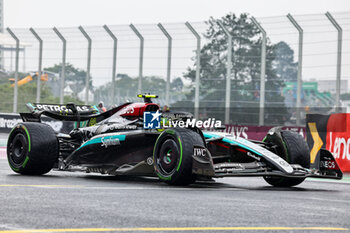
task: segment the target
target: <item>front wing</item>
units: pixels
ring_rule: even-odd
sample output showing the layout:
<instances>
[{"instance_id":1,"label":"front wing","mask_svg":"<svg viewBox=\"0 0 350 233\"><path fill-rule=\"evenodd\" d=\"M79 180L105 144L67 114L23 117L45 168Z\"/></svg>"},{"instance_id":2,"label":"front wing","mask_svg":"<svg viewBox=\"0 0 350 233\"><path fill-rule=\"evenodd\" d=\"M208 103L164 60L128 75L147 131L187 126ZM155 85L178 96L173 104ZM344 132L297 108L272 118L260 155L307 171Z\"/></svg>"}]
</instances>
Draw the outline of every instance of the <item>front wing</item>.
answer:
<instances>
[{"instance_id":1,"label":"front wing","mask_svg":"<svg viewBox=\"0 0 350 233\"><path fill-rule=\"evenodd\" d=\"M218 140L224 142L229 143L230 147L241 147L248 151L247 156L254 158L254 162L245 163L235 162L214 163L209 150L206 148L198 146L194 147L192 170L193 173L198 175L210 177L256 176L275 176L301 178L307 177L311 177L335 179L342 179L343 174L332 154L328 151L324 149L320 149L320 156L318 156L318 167L310 169L304 168L297 164L290 164L277 155L256 143L240 138L235 138L222 135L216 133L214 134L210 134L211 140ZM208 134L204 136L208 139Z\"/></svg>"}]
</instances>

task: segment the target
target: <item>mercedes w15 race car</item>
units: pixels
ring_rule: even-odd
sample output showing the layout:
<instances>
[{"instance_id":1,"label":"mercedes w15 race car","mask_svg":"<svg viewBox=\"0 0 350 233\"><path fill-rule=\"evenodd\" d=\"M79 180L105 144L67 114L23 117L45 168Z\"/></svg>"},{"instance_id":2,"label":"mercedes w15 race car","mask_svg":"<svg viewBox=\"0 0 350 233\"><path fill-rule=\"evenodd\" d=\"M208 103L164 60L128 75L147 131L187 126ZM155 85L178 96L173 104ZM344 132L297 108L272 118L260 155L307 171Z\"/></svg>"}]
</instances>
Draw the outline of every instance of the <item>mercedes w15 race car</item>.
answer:
<instances>
[{"instance_id":1,"label":"mercedes w15 race car","mask_svg":"<svg viewBox=\"0 0 350 233\"><path fill-rule=\"evenodd\" d=\"M342 179L342 173L335 159L329 151L321 149L313 164L315 166L310 169L310 151L303 137L293 131L285 131L278 127L272 128L262 141L246 140L223 132L205 131L195 126L183 128L177 127L166 127L168 122L193 121L192 114L184 112L160 112L159 105L152 103L151 98L158 97L153 95L138 95L145 100L139 103L126 103L103 113L97 113L92 106L78 106L74 104L60 105L28 104L31 113L20 113L23 122L16 125L9 134L7 149L7 154L10 167L15 172L26 175L39 175L47 173L52 169L60 171L74 171L91 172L114 175L158 176L160 180L172 185L187 185L193 183L197 180L209 180L213 178L243 176L262 176L270 185L286 187L298 185L308 177ZM55 132L50 126L41 122L41 116L46 116L61 121L71 121L76 122L76 127L67 134ZM147 127L159 117L158 127Z\"/></svg>"}]
</instances>

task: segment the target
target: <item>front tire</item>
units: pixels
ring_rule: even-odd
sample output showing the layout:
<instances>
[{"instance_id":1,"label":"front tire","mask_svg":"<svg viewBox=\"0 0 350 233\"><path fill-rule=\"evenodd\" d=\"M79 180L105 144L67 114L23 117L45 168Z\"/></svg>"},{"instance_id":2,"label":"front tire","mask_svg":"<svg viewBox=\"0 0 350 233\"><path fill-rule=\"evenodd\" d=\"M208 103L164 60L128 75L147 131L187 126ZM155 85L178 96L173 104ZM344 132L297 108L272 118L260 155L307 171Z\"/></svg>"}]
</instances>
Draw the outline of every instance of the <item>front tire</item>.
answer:
<instances>
[{"instance_id":1,"label":"front tire","mask_svg":"<svg viewBox=\"0 0 350 233\"><path fill-rule=\"evenodd\" d=\"M10 167L14 172L27 175L39 175L47 173L53 168L54 164L57 160L59 150L58 141L54 131L50 126L40 123L28 122L24 122L16 125L12 130L9 135L7 146L7 156Z\"/></svg>"},{"instance_id":2,"label":"front tire","mask_svg":"<svg viewBox=\"0 0 350 233\"><path fill-rule=\"evenodd\" d=\"M282 158L291 164L298 164L305 168L310 168L310 151L308 146L306 142L302 136L296 132L283 130L276 130L273 134L269 134L265 137L264 142L269 142L277 146L275 152ZM303 182L306 178L294 178L284 177L268 176L264 176L265 181L271 185L277 187L290 187L298 185Z\"/></svg>"},{"instance_id":3,"label":"front tire","mask_svg":"<svg viewBox=\"0 0 350 233\"><path fill-rule=\"evenodd\" d=\"M171 185L188 185L195 182L196 176L192 172L192 163L193 145L205 147L204 142L202 138L198 133L188 129L177 128L175 129L169 129L164 131L158 138L155 144L153 155L154 164L154 168L156 173L161 180Z\"/></svg>"}]
</instances>

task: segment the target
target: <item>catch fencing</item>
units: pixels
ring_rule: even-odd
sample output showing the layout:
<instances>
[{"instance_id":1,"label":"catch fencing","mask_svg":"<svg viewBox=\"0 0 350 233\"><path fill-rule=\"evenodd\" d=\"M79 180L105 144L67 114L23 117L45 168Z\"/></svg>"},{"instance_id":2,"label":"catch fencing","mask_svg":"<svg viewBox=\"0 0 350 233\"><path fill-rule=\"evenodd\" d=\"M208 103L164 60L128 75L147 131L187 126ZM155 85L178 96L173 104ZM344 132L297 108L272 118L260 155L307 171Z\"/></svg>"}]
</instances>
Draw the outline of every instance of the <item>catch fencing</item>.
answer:
<instances>
[{"instance_id":1,"label":"catch fencing","mask_svg":"<svg viewBox=\"0 0 350 233\"><path fill-rule=\"evenodd\" d=\"M128 102L138 101L136 95L140 93L158 94L160 99L154 100L162 106L167 105L172 109L181 109L193 112L196 118L214 117L230 124L267 125L283 124L288 125L304 125L306 114L314 111L331 112L347 107L346 96L350 74L350 12L328 13L311 15L292 15L260 18L249 16L233 16L216 19L210 18L206 21L199 22L117 25L83 26L64 28L7 28L0 39L1 58L0 93L2 104L1 112L16 112L23 111L26 102L56 102L63 103L78 100L86 104L96 104L101 101L108 107Z\"/></svg>"}]
</instances>

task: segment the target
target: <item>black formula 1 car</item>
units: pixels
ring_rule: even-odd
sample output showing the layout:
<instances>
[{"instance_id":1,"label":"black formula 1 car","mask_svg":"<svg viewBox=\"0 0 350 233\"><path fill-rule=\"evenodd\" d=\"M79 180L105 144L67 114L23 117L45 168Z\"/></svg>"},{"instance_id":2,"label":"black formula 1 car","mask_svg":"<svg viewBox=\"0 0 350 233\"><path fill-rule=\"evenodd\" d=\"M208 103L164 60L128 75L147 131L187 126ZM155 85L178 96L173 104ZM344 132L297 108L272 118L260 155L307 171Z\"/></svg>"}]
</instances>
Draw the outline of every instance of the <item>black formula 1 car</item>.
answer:
<instances>
[{"instance_id":1,"label":"black formula 1 car","mask_svg":"<svg viewBox=\"0 0 350 233\"><path fill-rule=\"evenodd\" d=\"M152 95L139 95L145 99L143 103L126 103L103 113L96 113L95 109L90 106L77 106L73 104L61 105L28 104L31 113L21 113L23 122L16 125L9 134L7 149L8 160L12 170L20 174L37 175L45 174L54 168L60 171L72 171L93 172L112 175L125 175L158 176L160 180L172 185L188 185L199 179L204 180L213 178L233 176L262 176L270 185L286 187L298 185L307 177L342 179L342 173L333 156L328 150L321 149L314 163L316 167L310 168L310 154L308 146L302 136L294 132L284 131L279 127L272 128L262 142L237 138L223 132L203 131L197 127L166 127L168 122L193 121L192 114L183 112L179 113L162 113L161 119L162 123L160 128L154 129L145 129L144 120L145 113L155 113L155 118L159 116L159 105L152 103L151 98L157 97ZM78 126L68 134L57 133L48 125L40 122L43 115L62 121L76 121ZM86 127L79 127L83 121Z\"/></svg>"}]
</instances>

